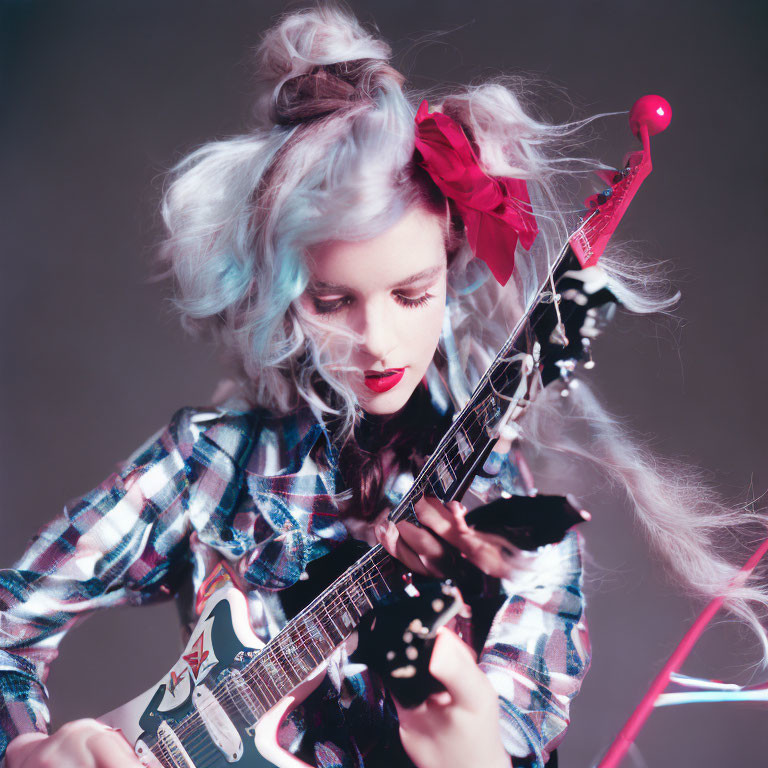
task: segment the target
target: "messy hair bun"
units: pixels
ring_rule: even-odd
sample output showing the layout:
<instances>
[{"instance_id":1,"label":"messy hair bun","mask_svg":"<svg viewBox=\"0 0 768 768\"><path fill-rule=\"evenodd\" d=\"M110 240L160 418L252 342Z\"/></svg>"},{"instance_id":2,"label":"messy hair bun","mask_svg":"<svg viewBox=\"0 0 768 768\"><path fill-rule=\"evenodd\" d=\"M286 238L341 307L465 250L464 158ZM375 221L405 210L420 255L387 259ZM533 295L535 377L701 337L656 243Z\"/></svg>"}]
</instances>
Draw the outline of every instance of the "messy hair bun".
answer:
<instances>
[{"instance_id":1,"label":"messy hair bun","mask_svg":"<svg viewBox=\"0 0 768 768\"><path fill-rule=\"evenodd\" d=\"M266 116L275 124L284 125L324 116L358 101L372 100L377 89L401 88L405 78L389 64L391 49L384 41L367 32L356 19L331 5L287 15L265 34L257 52L257 77L267 93L257 103L257 116Z\"/></svg>"},{"instance_id":2,"label":"messy hair bun","mask_svg":"<svg viewBox=\"0 0 768 768\"><path fill-rule=\"evenodd\" d=\"M401 75L390 66L373 59L362 59L335 64L314 66L309 72L289 78L280 88L272 106L272 118L278 125L289 125L319 118L344 109L358 101L373 102L375 89L379 87L379 76L385 72L394 80L404 81Z\"/></svg>"}]
</instances>

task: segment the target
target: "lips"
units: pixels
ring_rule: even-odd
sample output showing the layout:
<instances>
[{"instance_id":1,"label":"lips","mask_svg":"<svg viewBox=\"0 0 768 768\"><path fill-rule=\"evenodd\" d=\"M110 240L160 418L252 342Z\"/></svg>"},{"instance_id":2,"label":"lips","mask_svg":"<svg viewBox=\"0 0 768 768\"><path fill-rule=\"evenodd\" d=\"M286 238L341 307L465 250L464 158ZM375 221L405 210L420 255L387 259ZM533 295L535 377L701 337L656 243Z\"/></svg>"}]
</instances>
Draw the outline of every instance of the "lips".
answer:
<instances>
[{"instance_id":1,"label":"lips","mask_svg":"<svg viewBox=\"0 0 768 768\"><path fill-rule=\"evenodd\" d=\"M381 372L367 371L364 378L365 384L368 388L377 393L386 392L398 384L403 376L405 368L391 368Z\"/></svg>"}]
</instances>

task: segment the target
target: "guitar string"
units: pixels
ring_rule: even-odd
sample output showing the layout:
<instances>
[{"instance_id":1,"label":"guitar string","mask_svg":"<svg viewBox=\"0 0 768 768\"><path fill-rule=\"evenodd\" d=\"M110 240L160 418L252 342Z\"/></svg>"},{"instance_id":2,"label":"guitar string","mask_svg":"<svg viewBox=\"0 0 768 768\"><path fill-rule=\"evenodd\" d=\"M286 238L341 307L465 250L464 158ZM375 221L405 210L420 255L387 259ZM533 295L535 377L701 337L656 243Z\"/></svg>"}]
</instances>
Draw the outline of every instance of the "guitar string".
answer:
<instances>
[{"instance_id":1,"label":"guitar string","mask_svg":"<svg viewBox=\"0 0 768 768\"><path fill-rule=\"evenodd\" d=\"M420 483L415 481L409 494L412 498L415 494L411 491L421 485L429 486L433 491L438 491L430 477L434 474L442 483L441 460L445 462L448 469L452 470L449 483L435 494L439 497L439 492L445 493L447 489L454 483L458 475L457 469L461 469L467 460L461 455L461 446L448 442L442 452L442 456L434 462L434 466L422 478ZM284 680L274 679L274 673L266 675L274 688L280 689L275 683L283 684L287 681L289 690L297 685L286 672L284 662L288 662L287 668L290 673L298 674L286 655L286 650L276 643L274 645L268 644L262 651L257 658L259 662L269 661ZM329 642L329 652L342 643L351 632L345 635L339 628L334 617L328 609L336 609L337 605L345 601L343 594L336 594L331 602L320 603L317 607L324 609L326 615L325 620L321 615L317 616L316 627L323 631ZM487 427L490 422L489 405L491 409L495 406L490 397L486 397L465 411L466 417L456 420L456 428L451 436L445 436L458 443L457 436L458 430L462 427L462 433L469 445L474 445L464 426L472 416L478 421L474 426L480 426L482 430ZM243 676L248 689L254 696L263 709L269 698L264 702L265 691L263 686L267 684L259 676L259 672L266 669L262 663L260 669L258 665L250 670L248 675ZM196 714L202 722L202 713L205 709L215 705L211 704L185 717L180 723L179 731L174 731L179 736L187 735L191 730L198 732L197 738L193 737L192 742L197 741L207 735L193 721ZM488 369L487 376L493 392L499 398L511 401L515 399L519 401L521 391L525 386L524 379L531 370L523 371L523 365L517 373L521 381L513 397L507 397L497 390L493 378L500 371ZM307 651L315 666L303 674L309 674L320 665L315 660L307 641L316 642L311 631L303 631L296 634L288 634L284 636L294 643L303 644L303 650ZM239 709L233 693L229 688L226 679L216 685L212 692L216 698L217 704L226 710L226 703L219 700L216 694L226 695L237 712ZM404 514L397 516L400 520L407 514L414 511L407 508L415 502L409 499L404 505L405 497L398 506ZM358 580L358 585L370 580L370 585L376 590L375 583L368 573L363 572ZM220 754L220 750L210 739L209 752ZM332 629L342 635L338 644L334 642ZM392 591L379 570L378 576L390 592ZM525 358L526 354L517 354L510 362ZM458 458L462 463L457 468L453 463L453 458ZM200 756L205 759L209 756L207 748ZM271 695L278 695L278 699L266 708L267 710L282 697L275 692ZM253 708L246 699L245 704L250 712ZM500 355L495 362L506 362ZM259 697L253 687L254 682L258 687ZM352 605L359 612L355 604L347 599L347 603ZM471 456L477 451L473 448L467 456ZM373 568L378 571L378 566L373 559ZM456 453L452 457L451 452L452 447L456 449ZM371 602L365 595L363 586L363 595L367 602ZM325 656L321 650L320 657ZM478 413L483 417L478 419ZM304 678L299 676L299 682ZM200 723L204 728L205 722ZM189 722L185 723L188 718Z\"/></svg>"},{"instance_id":2,"label":"guitar string","mask_svg":"<svg viewBox=\"0 0 768 768\"><path fill-rule=\"evenodd\" d=\"M289 662L288 669L297 675L297 670L292 667L281 648L265 646L261 653L251 662L260 664L264 660L270 660L284 678L281 684L287 683L289 687L286 693L306 677L299 677L298 682L294 682L285 672L284 665L277 653L283 653L283 660ZM258 677L258 668L254 668L249 676L243 675L247 683L256 682L258 686L258 692L262 696L256 696L265 712L270 708L286 694L279 694L279 689L273 692L269 688L266 681ZM318 623L324 630L330 644L328 651L320 651L323 660L351 634L351 632L336 642L329 630L331 626L337 633L341 632L330 614L326 608L327 617L317 616ZM198 730L198 725L192 722L204 710L215 705L211 703L200 708L189 714L179 722L179 727L173 729L175 734L180 737L187 736L191 730ZM376 591L377 584L375 580L376 576L373 571L378 571L378 577L389 592L390 588L375 562L372 567L367 570L357 582L363 589L371 587ZM228 688L226 678L211 689L214 694L229 693L232 700L231 692ZM298 635L297 639L301 641L311 640L313 636L310 632L303 632ZM343 602L343 595L336 595L331 605ZM272 697L277 696L274 702L270 702L270 697L265 695L265 687L267 692L271 693ZM275 678L269 675L268 679L277 689ZM320 665L322 661L309 671L304 674L309 674ZM369 605L371 600L363 593ZM373 608L373 604L364 612L366 613ZM257 693L251 687L251 693ZM206 734L201 732L201 737ZM189 746L193 744L192 739ZM219 706L223 705L218 701ZM199 724L204 726L204 722Z\"/></svg>"},{"instance_id":3,"label":"guitar string","mask_svg":"<svg viewBox=\"0 0 768 768\"><path fill-rule=\"evenodd\" d=\"M491 401L487 396L473 405L472 401L488 382L493 391L504 399L511 400L499 392L493 378L496 374L504 373L503 363L508 365L510 361L508 357L518 343L536 308L542 303L549 284L554 278L554 273L565 260L567 255L572 253L570 243L584 231L599 211L595 210L581 220L578 226L565 240L558 254L551 263L548 258L546 274L535 295L529 302L510 335L486 371L480 378L473 393L454 423L461 427L466 420L464 414L473 413L479 407L484 409L485 405ZM433 471L438 462L431 460L440 451L442 444L454 434L452 425L437 447L434 454L426 463L414 485L418 484L421 475ZM407 500L411 502L409 489L401 504ZM560 308L555 306L558 317ZM557 306L556 295L552 297Z\"/></svg>"},{"instance_id":4,"label":"guitar string","mask_svg":"<svg viewBox=\"0 0 768 768\"><path fill-rule=\"evenodd\" d=\"M207 730L200 714L209 707L202 707L189 715L189 722L185 728L174 729L174 733L180 737L188 736L191 725L195 732L187 740L186 749L196 752L194 762L198 766L201 760L207 761L212 756L219 756L223 753L210 738L206 739L207 734ZM258 687L262 697L257 696L252 686L249 689L264 711L258 717L254 711L251 716L256 716L256 722L269 709L300 683L311 672L315 670L313 669L303 673L304 676L299 676L298 682L294 682L285 672L285 671L279 663L277 667L283 674L288 684L285 693L274 692L270 691L273 696L277 696L274 702L271 702L269 697L265 696L261 686ZM327 633L332 645L327 651L322 651L321 654L327 658L332 650L341 645L346 637L342 637L340 641L335 641L329 632ZM225 690L234 709L242 715L242 711L235 701L232 690ZM219 698L218 703L226 712L227 709L226 704ZM207 740L205 746L198 752L201 740ZM299 673L289 664L289 670L295 674ZM201 721L199 725L191 722L199 717ZM245 703L250 712L252 709L246 698ZM368 573L365 580L373 581ZM256 682L265 682L256 677ZM261 661L261 655L254 660ZM385 585L389 591L389 586L384 582ZM331 620L331 627L335 625ZM230 717L231 720L231 713L227 712ZM274 678L271 679L274 685ZM216 688L221 687L217 684ZM339 631L336 625L336 631ZM374 567L378 569L374 563Z\"/></svg>"},{"instance_id":5,"label":"guitar string","mask_svg":"<svg viewBox=\"0 0 768 768\"><path fill-rule=\"evenodd\" d=\"M343 593L337 593L327 606L322 606L327 616L316 615L317 624L325 631L326 637L334 648L340 641L335 641L328 629L332 626L336 632L341 632L330 612L329 608L336 608L341 605L353 605L357 613L364 615L353 600L349 600ZM374 571L379 567L375 564L359 574L350 586L358 586L368 606L364 609L366 614L373 606L370 599L365 592L366 588L373 587L375 591L378 585L380 591L382 582L388 592L392 590L379 570L378 575L379 583L375 581ZM271 661L276 667L282 666L279 654L285 655L285 650L277 642L278 635L270 643L263 648L253 662L265 660ZM303 628L300 632L292 634L293 639L299 642L314 641L318 634ZM255 668L247 669L250 678ZM300 615L296 619L302 618L306 621L309 617ZM221 685L227 685L224 680ZM269 702L270 706L275 702Z\"/></svg>"},{"instance_id":6,"label":"guitar string","mask_svg":"<svg viewBox=\"0 0 768 768\"><path fill-rule=\"evenodd\" d=\"M283 675L288 684L285 693L282 694L278 692L271 691L273 697L277 696L274 702L264 695L263 689L259 685L259 691L261 694L261 701L258 702L266 712L269 709L287 693L306 677L314 668L309 670L304 670L300 675L290 663L288 669L296 675L298 679L297 681L292 680L285 672L281 663L276 664L278 669ZM326 631L327 636L330 641L329 647L327 651L321 651L321 656L327 657L333 649L337 647L346 639L344 635L338 640L334 640L331 633ZM374 560L373 565L373 569L377 570L379 577L388 591L392 591L385 579L379 570L378 565ZM193 738L189 743L190 749L199 745L200 738L205 736L205 732L200 731L197 739ZM231 691L227 689L226 693L229 694L229 699L234 706L235 710L242 712L238 706ZM341 632L330 614L328 614L328 619L330 619L329 626L335 628L337 632ZM218 752L218 748L211 741L205 746L210 748L211 753ZM183 733L181 728L176 733L183 736L188 732L188 728L185 728ZM364 580L371 581L376 589L375 584L370 577L371 570ZM255 695L256 693L251 686L250 692L254 694L254 698L258 699L259 697ZM249 710L253 710L246 699L245 703ZM208 753L208 749L205 749L200 756L202 757ZM219 705L226 709L226 705L219 700ZM323 627L323 617L318 617ZM254 677L257 683L261 682L258 677ZM257 661L261 661L261 656L259 656ZM366 596L366 602L370 602ZM253 711L252 716L257 715ZM274 686L274 678L272 680ZM263 715L263 711L259 716ZM350 633L345 636L348 637ZM379 588L377 592L381 589Z\"/></svg>"},{"instance_id":7,"label":"guitar string","mask_svg":"<svg viewBox=\"0 0 768 768\"><path fill-rule=\"evenodd\" d=\"M420 483L415 481L411 489L421 485L429 486L439 498L439 493L445 493L448 487L455 482L458 471L466 461L461 455L461 446L453 445L449 442L443 451L440 459L444 460L451 473L451 478L447 487L438 489L431 478L432 474L436 475L439 482L444 475L440 471L440 460L435 461L435 467L424 475ZM323 631L328 639L331 651L350 635L343 636L338 644L334 642L332 630L343 635L330 611L331 609L335 609L346 600L346 604L354 606L355 610L360 611L352 600L342 594L336 594L331 602L319 603L317 607L324 609L326 615L325 620L321 615L317 616L316 627ZM486 397L465 411L465 417L455 419L456 429L451 437L455 441L458 429L462 427L462 433L470 446L474 445L465 427L470 418L475 418L476 422L473 426L483 429L488 426L489 420L488 406L494 407L490 398ZM291 665L285 654L285 650L276 642L273 646L270 642L262 651L257 658L259 662L270 661L280 674L288 683L289 689L295 685L283 668L284 666L281 657L289 663L289 670L295 674L297 672ZM357 585L363 584L363 595L367 603L371 603L364 591L366 587L371 586L375 589L375 583L371 574L374 569L378 572L378 567L372 557L373 567L367 571L363 570L357 578ZM199 726L192 722L194 716L207 707L204 707L187 716L179 723L180 727L173 730L179 737L187 735L192 729L198 730ZM314 660L314 656L307 646L307 642L316 643L316 638L310 630L304 630L296 634L285 636L300 644L305 644L304 649L308 651L310 658ZM245 677L246 684L256 683L260 694L259 698L264 698L264 688L265 682L259 676L259 671L266 669L261 665L261 670L255 666ZM214 696L224 693L228 694L230 699L237 706L227 685L226 678L213 689ZM406 508L414 503L410 500L404 505L405 497L399 506L403 507L406 513L413 512ZM380 571L378 576L387 588L391 591ZM458 467L454 465L454 459L458 459L462 462ZM274 687L275 679L269 674L268 678L272 682ZM472 456L476 449L472 449L467 456ZM416 495L412 491L408 494L412 497ZM264 707L265 702L261 700L260 705ZM217 747L212 743L213 748L218 751ZM324 653L320 652L319 656L323 657ZM314 671L319 664L309 672ZM346 587L347 590L354 582ZM452 448L456 452L451 454ZM365 611L372 609L372 605ZM336 590L342 585L337 585ZM215 706L211 703L208 707ZM270 703L268 697L266 703ZM250 707L246 701L246 706ZM418 489L420 493L424 492ZM283 697L279 696L277 700ZM330 588L334 588L332 584Z\"/></svg>"},{"instance_id":8,"label":"guitar string","mask_svg":"<svg viewBox=\"0 0 768 768\"><path fill-rule=\"evenodd\" d=\"M334 627L336 631L340 631L329 611L343 604L353 606L357 612L360 612L353 600L343 594L336 594L330 602L319 602L316 607L324 609L327 615L325 619L318 614L317 628L323 631L331 645L335 647L329 627ZM337 592L339 587L344 586L344 592L357 585L362 585L362 594L366 602L370 604L366 611L370 610L373 606L363 590L370 586L375 586L373 580L369 575L375 569L379 569L372 557L373 568L367 566L368 570L361 570L353 582L347 585L339 584L334 588L332 584L328 589L335 588ZM277 643L271 643L264 647L258 657L259 661L270 661L279 671L282 667L279 654L285 655ZM305 629L292 635L293 639L299 643L316 642L316 637L311 630ZM247 682L259 681L257 677L258 669L253 669L248 676ZM215 693L220 692L220 688L226 688L226 680L213 689ZM186 730L180 728L177 733L185 736ZM450 455L446 455L448 462L454 470ZM386 584L386 579L379 573L381 580ZM432 483L428 482L432 489L436 490ZM314 662L311 650L307 649ZM296 619L302 618L300 614ZM305 620L310 617L304 616ZM277 640L277 635L273 640ZM318 655L323 656L322 652Z\"/></svg>"},{"instance_id":9,"label":"guitar string","mask_svg":"<svg viewBox=\"0 0 768 768\"><path fill-rule=\"evenodd\" d=\"M330 626L334 626L337 632L339 631L334 619L329 613L329 609L336 609L339 604L346 602L354 606L355 604L342 594L336 594L331 602L323 604L319 601L316 607L324 608L328 616L324 621L320 615L318 625L321 630L325 630L325 634L332 643L333 639L329 633L325 623L330 622ZM268 644L259 656L260 659L271 661L279 668L281 666L278 655L281 651L277 644L271 646ZM306 630L293 635L294 639L300 642L314 641L314 636L310 630ZM457 452L456 456L452 456L449 451L445 451L445 459L450 467L454 472L458 469L453 463L453 458L460 457L460 452L456 446ZM365 583L367 577L370 570L368 571L362 570L357 577L358 583ZM428 474L424 479L427 485L431 487L433 491L437 491ZM345 586L345 590L354 585L354 583ZM336 591L343 584L339 584L335 586ZM372 558L374 568L378 568ZM469 438L465 431L465 435L469 442ZM386 580L378 573L384 582ZM439 474L436 467L435 473ZM367 597L365 602L370 602ZM443 493L445 489L439 489ZM331 585L330 589L335 587Z\"/></svg>"},{"instance_id":10,"label":"guitar string","mask_svg":"<svg viewBox=\"0 0 768 768\"><path fill-rule=\"evenodd\" d=\"M154 754L157 759L161 757L155 754L154 747L156 746L163 752L162 756L164 760L166 755L170 761L171 760L174 765L177 763L163 742L158 741L154 746L149 747L150 751ZM173 768L173 766L169 767Z\"/></svg>"},{"instance_id":11,"label":"guitar string","mask_svg":"<svg viewBox=\"0 0 768 768\"><path fill-rule=\"evenodd\" d=\"M339 605L343 604L352 605L358 613L359 611L355 603L343 594L336 594L331 602L318 603L317 607L324 609L326 614L325 619L318 614L316 626L325 634L328 639L331 650L343 641L345 636L336 644L333 638L332 629L339 633L341 632L338 627L334 618L330 613L331 609L337 609ZM295 685L288 675L285 674L281 660L281 656L287 661L284 650L276 642L273 646L271 643L264 647L257 658L259 662L268 661L278 670L291 687ZM461 455L460 446L456 445L453 446L449 443L443 453L442 459L444 459L449 469L453 471L451 477L448 487L455 482L457 472L466 461ZM373 565L366 570L361 571L356 578L357 586L362 585L363 595L367 603L371 603L364 591L366 587L371 587L375 588L374 576L372 576L373 570L378 571L378 576L387 588L391 591L373 558L371 558ZM491 405L490 398L485 398L468 410L465 419L456 419L457 427L464 427L471 417L478 419L478 412L487 417L488 415L488 406ZM438 460L434 469L423 477L420 483L414 482L412 489L419 485L426 485L432 489L439 498L439 493L444 493L446 488L437 488L431 478L433 473L437 476L438 480L442 476L439 471L440 463ZM265 681L261 680L259 676L260 669L256 667L251 670L249 674L244 676L246 679L246 684L253 683L259 684L259 688L260 698L264 698L264 690L263 685L266 685ZM197 729L198 727L193 722L185 723L187 719L193 719L194 714L199 714L200 710L196 710L195 712L188 715L180 722L180 728L173 730L179 736L184 736L188 734L191 728ZM303 630L300 632L292 635L286 635L300 644L309 642L316 643L315 635L309 630ZM214 696L218 693L228 693L232 699L231 692L227 689L227 681L226 679L213 688ZM482 429L486 426L488 422L486 417L477 422L474 426L478 426ZM470 446L474 442L470 439L466 429L463 429L463 434ZM462 462L458 467L454 465L454 459L458 459ZM314 656L309 648L305 645L305 649L308 650L310 657L314 660ZM350 585L345 585L345 591L356 584L353 581ZM399 506L406 507L413 503L409 501L407 505L402 502ZM263 701L259 702L263 707L265 703L269 704L269 697L266 702ZM329 589L333 588L338 591L339 584L335 588L333 584ZM366 613L374 607L372 605L366 609ZM295 674L296 670L291 667L289 668ZM452 448L456 451L452 456L451 452ZM320 652L319 656L324 657L323 652ZM272 677L271 681L274 685L275 680ZM322 661L317 664L315 668L320 665ZM268 705L267 709L275 704ZM475 451L470 451L470 456ZM405 512L412 512L406 509ZM298 615L297 620L302 615ZM283 697L279 696L277 700ZM214 705L210 703L209 707ZM261 669L265 669L262 665ZM277 639L278 635L273 640Z\"/></svg>"},{"instance_id":12,"label":"guitar string","mask_svg":"<svg viewBox=\"0 0 768 768\"><path fill-rule=\"evenodd\" d=\"M276 702L271 702L267 699L259 702L266 712L269 709L300 683L311 670L304 670L296 681L291 680L285 673L284 669L278 665L278 669L284 674L288 683L288 687L284 694L274 693L277 697ZM211 739L208 739L206 744L200 752L195 755L194 761L196 765L200 765L201 759L206 761L212 757L220 757L222 752ZM189 740L187 746L189 750L195 751L200 744L200 740L206 736L206 733L204 729L198 729L198 733ZM330 655L330 651L339 646L347 638L343 637L339 641L333 640L329 632L328 636L333 646L326 652L321 653ZM233 709L242 715L242 711L235 700L231 690L225 691L229 696L229 700L235 708ZM378 565L374 560L372 564L387 589L391 591L389 586L380 571ZM252 713L252 717L256 714L252 709L248 701L246 699L245 704ZM226 704L219 699L219 705L226 711ZM335 626L336 630L339 631L332 618L329 614L331 621L330 626ZM297 672L293 666L289 665L288 669L296 674ZM184 735L181 731L181 729L173 731L179 735ZM367 580L371 580L370 577L372 570L366 576ZM261 661L261 655L254 660L255 661ZM263 716L263 712L256 718ZM250 692L255 693L251 687Z\"/></svg>"}]
</instances>

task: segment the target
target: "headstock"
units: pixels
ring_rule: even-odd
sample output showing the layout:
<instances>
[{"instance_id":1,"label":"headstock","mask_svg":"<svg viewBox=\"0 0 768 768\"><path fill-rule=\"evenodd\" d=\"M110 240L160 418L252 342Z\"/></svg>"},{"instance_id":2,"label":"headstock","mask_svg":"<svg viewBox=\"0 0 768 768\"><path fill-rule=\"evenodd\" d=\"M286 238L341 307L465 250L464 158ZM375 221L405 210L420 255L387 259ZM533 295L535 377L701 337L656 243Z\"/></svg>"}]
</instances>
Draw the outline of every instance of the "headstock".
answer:
<instances>
[{"instance_id":1,"label":"headstock","mask_svg":"<svg viewBox=\"0 0 768 768\"><path fill-rule=\"evenodd\" d=\"M609 186L601 192L591 196L584 201L589 213L583 225L570 238L570 247L582 268L596 264L634 196L642 183L652 170L650 147L650 137L666 129L671 121L671 107L665 99L656 95L647 95L636 101L629 113L630 130L642 143L642 150L630 152L625 158L623 168L612 171L603 171L598 174Z\"/></svg>"},{"instance_id":2,"label":"headstock","mask_svg":"<svg viewBox=\"0 0 768 768\"><path fill-rule=\"evenodd\" d=\"M661 96L648 95L636 101L629 113L630 130L641 140L642 149L627 153L622 169L602 171L598 174L608 185L604 190L587 198L585 202L586 210L579 227L570 237L563 257L555 267L552 276L556 294L547 301L541 301L533 309L530 323L539 346L540 370L543 385L559 379L568 384L577 363L583 361L587 368L593 367L591 343L614 313L618 300L608 287L605 275L597 265L610 239L639 187L651 171L650 136L663 131L671 121L671 107ZM561 393L566 396L570 391L566 386Z\"/></svg>"}]
</instances>

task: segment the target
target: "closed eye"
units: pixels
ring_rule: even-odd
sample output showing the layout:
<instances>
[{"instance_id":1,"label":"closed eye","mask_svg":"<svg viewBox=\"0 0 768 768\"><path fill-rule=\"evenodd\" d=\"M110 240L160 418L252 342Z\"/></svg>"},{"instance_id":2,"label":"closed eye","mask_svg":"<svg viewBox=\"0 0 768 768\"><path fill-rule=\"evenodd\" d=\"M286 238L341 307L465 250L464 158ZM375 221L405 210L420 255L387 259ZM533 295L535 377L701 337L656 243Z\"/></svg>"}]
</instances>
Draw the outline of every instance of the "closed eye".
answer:
<instances>
[{"instance_id":1,"label":"closed eye","mask_svg":"<svg viewBox=\"0 0 768 768\"><path fill-rule=\"evenodd\" d=\"M316 296L312 296L312 302L315 312L319 314L326 315L333 314L349 306L354 300L351 296L342 296L337 298L327 299L322 299ZM405 295L401 293L393 293L393 297L397 303L404 307L415 308L426 305L434 296L432 293L427 292L415 297Z\"/></svg>"},{"instance_id":2,"label":"closed eye","mask_svg":"<svg viewBox=\"0 0 768 768\"><path fill-rule=\"evenodd\" d=\"M332 314L340 310L352 302L350 297L343 297L332 299L326 299L324 300L317 297L312 297L312 302L315 312L324 315Z\"/></svg>"},{"instance_id":3,"label":"closed eye","mask_svg":"<svg viewBox=\"0 0 768 768\"><path fill-rule=\"evenodd\" d=\"M400 294L394 294L395 298L402 306L415 308L427 304L434 296L428 292L416 297L410 297Z\"/></svg>"}]
</instances>

